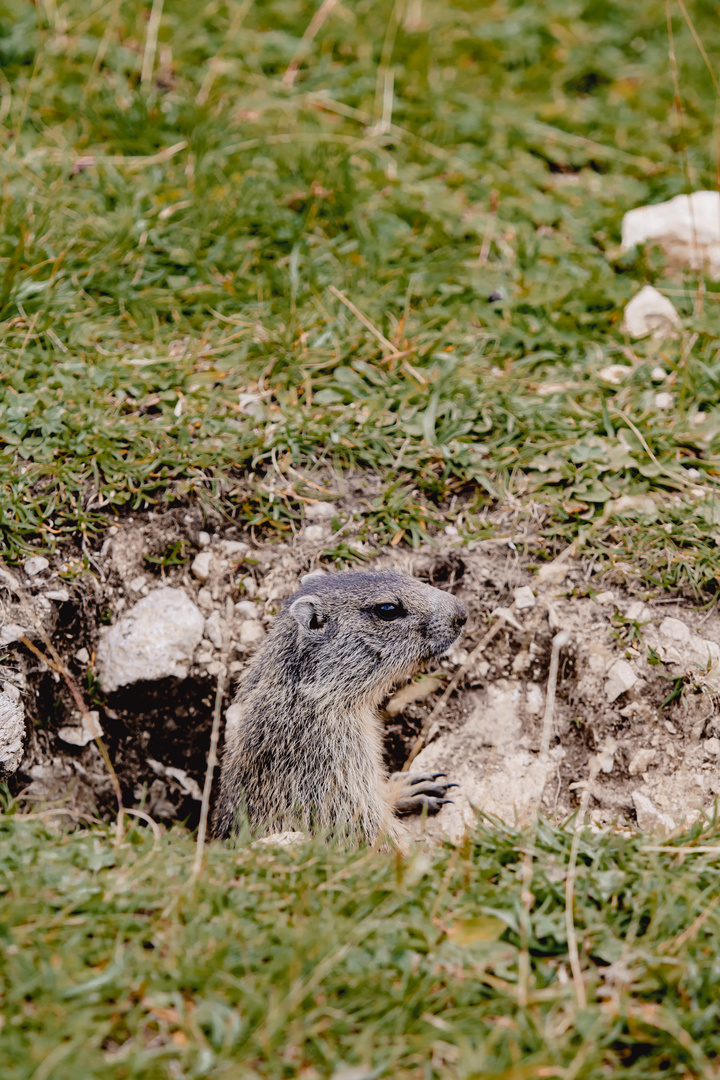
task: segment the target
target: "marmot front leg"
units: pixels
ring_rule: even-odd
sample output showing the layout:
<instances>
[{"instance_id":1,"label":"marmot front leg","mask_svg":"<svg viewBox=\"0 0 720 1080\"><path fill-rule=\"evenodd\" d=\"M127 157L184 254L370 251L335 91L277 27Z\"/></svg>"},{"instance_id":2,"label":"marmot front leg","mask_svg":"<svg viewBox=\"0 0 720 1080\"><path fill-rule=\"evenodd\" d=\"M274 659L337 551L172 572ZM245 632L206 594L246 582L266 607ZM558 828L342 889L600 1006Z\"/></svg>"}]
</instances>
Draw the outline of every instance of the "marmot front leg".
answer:
<instances>
[{"instance_id":1,"label":"marmot front leg","mask_svg":"<svg viewBox=\"0 0 720 1080\"><path fill-rule=\"evenodd\" d=\"M429 773L417 773L413 774L400 772L392 774L390 782L395 813L399 816L404 816L420 813L426 808L429 815L437 813L443 805L453 801L445 797L449 789L458 786L455 782L449 782L439 779L446 776L445 772Z\"/></svg>"}]
</instances>

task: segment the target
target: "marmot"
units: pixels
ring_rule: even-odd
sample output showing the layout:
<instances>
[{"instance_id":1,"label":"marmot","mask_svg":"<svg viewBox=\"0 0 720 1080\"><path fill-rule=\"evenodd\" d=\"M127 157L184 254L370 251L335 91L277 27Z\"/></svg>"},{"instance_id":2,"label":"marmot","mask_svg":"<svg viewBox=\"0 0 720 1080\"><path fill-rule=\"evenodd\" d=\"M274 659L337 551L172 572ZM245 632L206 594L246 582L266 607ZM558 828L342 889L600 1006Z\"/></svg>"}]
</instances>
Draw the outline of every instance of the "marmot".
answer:
<instances>
[{"instance_id":1,"label":"marmot","mask_svg":"<svg viewBox=\"0 0 720 1080\"><path fill-rule=\"evenodd\" d=\"M382 763L382 732L378 706L395 684L413 675L428 661L445 653L458 638L467 619L467 609L457 598L400 572L349 572L309 576L285 604L241 682L236 700L241 706L240 722L227 736L222 762L221 789L215 816L215 835L226 837L236 828L239 815L246 816L253 831L276 832L291 829L330 831L340 829L372 844L381 836L403 847L406 830L395 814L440 807L450 784L437 781L445 774L387 776Z\"/></svg>"}]
</instances>

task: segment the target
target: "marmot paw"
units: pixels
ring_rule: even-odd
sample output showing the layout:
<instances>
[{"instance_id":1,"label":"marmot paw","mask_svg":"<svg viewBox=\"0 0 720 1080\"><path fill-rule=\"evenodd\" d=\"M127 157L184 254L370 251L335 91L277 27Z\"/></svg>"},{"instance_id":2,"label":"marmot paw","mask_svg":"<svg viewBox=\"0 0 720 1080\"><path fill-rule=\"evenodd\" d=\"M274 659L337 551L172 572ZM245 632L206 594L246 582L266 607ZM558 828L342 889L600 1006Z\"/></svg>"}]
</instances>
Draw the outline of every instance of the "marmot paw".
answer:
<instances>
[{"instance_id":1,"label":"marmot paw","mask_svg":"<svg viewBox=\"0 0 720 1080\"><path fill-rule=\"evenodd\" d=\"M439 779L447 775L443 772L435 773L419 773L415 774L399 773L392 775L391 782L402 785L402 792L395 803L395 812L400 816L420 813L426 809L429 815L437 813L443 805L453 802L445 797L449 789L458 786L455 782L447 782Z\"/></svg>"}]
</instances>

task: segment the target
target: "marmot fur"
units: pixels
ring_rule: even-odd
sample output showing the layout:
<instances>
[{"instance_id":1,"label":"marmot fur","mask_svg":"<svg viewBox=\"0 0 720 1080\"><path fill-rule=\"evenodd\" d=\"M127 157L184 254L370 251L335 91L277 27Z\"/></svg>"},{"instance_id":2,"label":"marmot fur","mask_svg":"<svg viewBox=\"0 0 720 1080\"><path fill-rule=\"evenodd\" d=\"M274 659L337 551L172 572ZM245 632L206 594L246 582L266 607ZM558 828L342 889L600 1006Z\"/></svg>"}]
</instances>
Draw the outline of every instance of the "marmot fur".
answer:
<instances>
[{"instance_id":1,"label":"marmot fur","mask_svg":"<svg viewBox=\"0 0 720 1080\"><path fill-rule=\"evenodd\" d=\"M467 609L457 598L403 573L388 571L309 575L283 608L241 682L236 700L241 706L240 721L227 736L222 765L221 788L215 819L215 834L227 837L237 826L239 815L246 816L253 831L276 832L291 829L330 831L340 829L373 843L381 836L402 847L406 831L395 812L440 808L449 784L437 783L438 776L402 776L403 785L389 780L382 764L382 729L377 707L395 684L413 675L428 661L445 653L458 638L467 619Z\"/></svg>"}]
</instances>

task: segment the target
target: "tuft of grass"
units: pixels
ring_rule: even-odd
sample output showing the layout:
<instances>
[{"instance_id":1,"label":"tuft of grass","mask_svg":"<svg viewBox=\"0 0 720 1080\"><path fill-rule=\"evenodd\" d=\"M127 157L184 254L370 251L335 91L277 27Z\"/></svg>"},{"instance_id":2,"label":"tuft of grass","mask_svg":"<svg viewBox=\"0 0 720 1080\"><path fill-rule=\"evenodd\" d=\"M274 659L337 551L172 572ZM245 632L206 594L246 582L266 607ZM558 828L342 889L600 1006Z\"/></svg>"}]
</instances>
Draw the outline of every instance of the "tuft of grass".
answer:
<instances>
[{"instance_id":1,"label":"tuft of grass","mask_svg":"<svg viewBox=\"0 0 720 1080\"><path fill-rule=\"evenodd\" d=\"M232 1077L437 1077L467 1080L490 1076L599 1076L618 1073L642 1079L714 1076L720 1047L720 1004L718 997L717 823L704 823L659 845L644 837L607 831L581 834L575 872L573 916L586 999L580 1002L568 960L565 893L573 830L540 822L536 833L481 823L462 848L448 848L403 859L371 852L345 852L319 841L287 850L209 845L203 877L190 884L195 845L181 827L154 838L147 826L133 825L118 845L111 829L97 826L62 833L36 815L0 814L3 856L0 865L0 989L1 1001L0 1067L6 1080L94 1078L132 1080Z\"/></svg>"},{"instance_id":2,"label":"tuft of grass","mask_svg":"<svg viewBox=\"0 0 720 1080\"><path fill-rule=\"evenodd\" d=\"M665 8L655 0L622 3L425 0L339 4L311 25L316 5L281 1L165 4L159 21L140 0L91 6L78 0L29 6L22 0L0 0L0 139L3 155L0 244L0 518L8 557L101 529L114 513L198 498L240 522L287 531L301 518L296 482L285 467L371 469L388 477L384 495L371 509L367 528L378 540L416 543L444 521L456 524L455 494L471 509L460 531L473 537L473 511L509 499L546 505L545 539L563 545L597 524L588 542L599 559L620 569L633 559L648 585L717 588L720 341L717 283L697 275L671 276L657 250L620 254L621 215L631 207L716 183L715 138L716 92L693 35L694 29L712 63L720 47L720 25L710 0L693 4L692 24L669 6L680 98L674 90ZM683 316L679 340L629 343L620 328L623 305L645 281L666 290ZM378 330L378 338L338 299L336 285ZM601 374L612 362L626 366L618 384ZM657 402L658 390L673 396L670 411Z\"/></svg>"}]
</instances>

